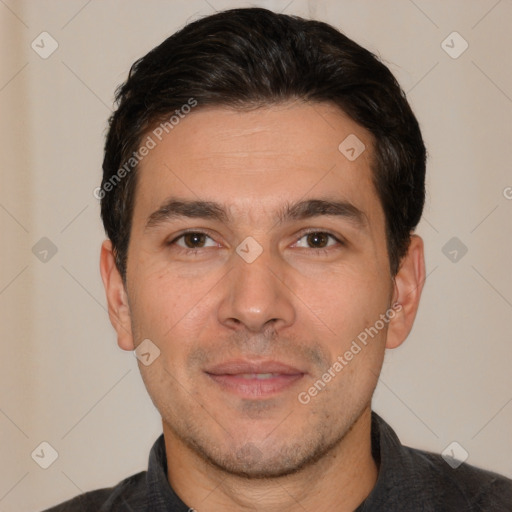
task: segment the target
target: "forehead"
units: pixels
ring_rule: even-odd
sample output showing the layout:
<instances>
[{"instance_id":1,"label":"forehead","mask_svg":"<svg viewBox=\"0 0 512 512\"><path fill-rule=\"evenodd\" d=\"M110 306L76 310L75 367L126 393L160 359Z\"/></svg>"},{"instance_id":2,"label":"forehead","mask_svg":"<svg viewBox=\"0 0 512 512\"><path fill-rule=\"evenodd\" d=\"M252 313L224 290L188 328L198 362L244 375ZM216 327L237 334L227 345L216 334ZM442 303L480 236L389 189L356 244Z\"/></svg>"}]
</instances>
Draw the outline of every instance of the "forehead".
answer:
<instances>
[{"instance_id":1,"label":"forehead","mask_svg":"<svg viewBox=\"0 0 512 512\"><path fill-rule=\"evenodd\" d=\"M223 204L236 216L247 220L278 208L285 202L294 202L300 199L327 195L350 201L367 214L378 213L380 207L372 181L372 136L332 104L290 103L246 111L225 108L197 107L166 132L151 130L143 138L143 142L152 139L152 148L140 163L134 216L149 214L171 195L191 199L208 200Z\"/></svg>"}]
</instances>

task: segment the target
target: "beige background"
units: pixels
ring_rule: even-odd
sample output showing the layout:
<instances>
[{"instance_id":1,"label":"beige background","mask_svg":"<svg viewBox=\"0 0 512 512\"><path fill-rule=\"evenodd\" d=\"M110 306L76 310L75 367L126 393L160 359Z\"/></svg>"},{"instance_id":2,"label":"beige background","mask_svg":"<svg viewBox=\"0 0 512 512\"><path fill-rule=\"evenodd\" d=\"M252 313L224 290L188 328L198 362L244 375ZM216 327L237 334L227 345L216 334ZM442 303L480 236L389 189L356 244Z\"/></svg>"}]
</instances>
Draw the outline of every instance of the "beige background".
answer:
<instances>
[{"instance_id":1,"label":"beige background","mask_svg":"<svg viewBox=\"0 0 512 512\"><path fill-rule=\"evenodd\" d=\"M468 462L512 476L512 376L509 365L512 358L512 171L512 4L510 0L265 1L255 2L212 0L171 1L105 0L0 0L0 145L1 149L0 226L1 239L0 258L1 357L0 362L0 512L34 512L83 491L110 484L146 467L149 448L161 430L159 418L144 390L133 355L119 350L105 310L105 300L98 269L99 247L103 237L98 204L92 193L100 181L103 139L115 87L125 78L131 63L189 20L228 7L256 5L328 21L365 46L381 55L401 82L419 118L430 153L427 208L419 232L425 237L429 275L415 329L404 346L388 355L373 404L408 444L440 452L455 439L469 452ZM45 471L32 460L31 453L45 440L58 451L58 459ZM58 50L44 60L30 46L44 30L58 42ZM455 60L440 45L455 30L470 46ZM469 252L453 263L441 249L454 236L467 246ZM57 247L57 254L43 262L31 249L44 236Z\"/></svg>"}]
</instances>

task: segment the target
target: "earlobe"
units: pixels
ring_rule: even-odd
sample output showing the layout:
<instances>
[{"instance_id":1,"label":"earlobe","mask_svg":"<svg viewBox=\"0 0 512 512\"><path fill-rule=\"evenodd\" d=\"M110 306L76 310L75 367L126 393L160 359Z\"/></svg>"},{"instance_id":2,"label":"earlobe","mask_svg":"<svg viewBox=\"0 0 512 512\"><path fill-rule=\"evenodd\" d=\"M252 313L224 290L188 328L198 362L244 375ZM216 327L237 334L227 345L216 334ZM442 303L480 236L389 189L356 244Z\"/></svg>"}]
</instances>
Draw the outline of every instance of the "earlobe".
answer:
<instances>
[{"instance_id":1,"label":"earlobe","mask_svg":"<svg viewBox=\"0 0 512 512\"><path fill-rule=\"evenodd\" d=\"M118 343L119 347L125 350L134 350L134 345L131 327L131 322L130 311L126 291L122 277L115 263L115 257L111 241L107 240L102 243L100 259L100 271L106 294L110 321L117 333Z\"/></svg>"},{"instance_id":2,"label":"earlobe","mask_svg":"<svg viewBox=\"0 0 512 512\"><path fill-rule=\"evenodd\" d=\"M389 324L386 343L386 348L395 348L401 345L411 331L418 308L425 279L425 269L423 240L417 235L412 235L410 245L407 253L402 260L399 270L394 280L395 284L395 289L393 299L393 304L398 304L395 309L396 313L394 317Z\"/></svg>"}]
</instances>

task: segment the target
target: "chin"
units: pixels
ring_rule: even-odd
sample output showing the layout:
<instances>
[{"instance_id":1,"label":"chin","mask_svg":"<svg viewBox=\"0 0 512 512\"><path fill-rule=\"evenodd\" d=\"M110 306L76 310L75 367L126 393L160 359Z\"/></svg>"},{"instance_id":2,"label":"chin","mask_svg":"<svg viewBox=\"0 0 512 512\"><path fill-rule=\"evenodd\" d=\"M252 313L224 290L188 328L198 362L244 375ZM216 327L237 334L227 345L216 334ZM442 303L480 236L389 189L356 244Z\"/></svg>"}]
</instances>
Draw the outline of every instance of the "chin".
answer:
<instances>
[{"instance_id":1,"label":"chin","mask_svg":"<svg viewBox=\"0 0 512 512\"><path fill-rule=\"evenodd\" d=\"M284 444L276 447L276 440L270 445L264 446L260 444L249 442L234 450L232 446L226 447L226 451L221 452L219 447L212 453L210 444L206 447L194 441L188 444L202 459L215 468L231 475L247 479L264 479L284 477L294 474L314 465L336 446L342 440L340 439L327 444L324 439L317 439L315 443L304 443Z\"/></svg>"}]
</instances>

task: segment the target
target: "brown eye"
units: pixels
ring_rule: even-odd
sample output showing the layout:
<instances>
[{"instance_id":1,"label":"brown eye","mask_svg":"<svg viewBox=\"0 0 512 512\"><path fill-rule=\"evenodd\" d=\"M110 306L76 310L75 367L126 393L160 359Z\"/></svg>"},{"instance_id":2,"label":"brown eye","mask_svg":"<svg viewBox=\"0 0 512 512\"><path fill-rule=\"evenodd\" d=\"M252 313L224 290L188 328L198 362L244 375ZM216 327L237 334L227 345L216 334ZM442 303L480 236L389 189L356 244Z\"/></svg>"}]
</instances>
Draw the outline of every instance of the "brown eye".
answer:
<instances>
[{"instance_id":1,"label":"brown eye","mask_svg":"<svg viewBox=\"0 0 512 512\"><path fill-rule=\"evenodd\" d=\"M199 248L204 246L206 241L206 235L199 233L188 233L183 236L183 240L187 248Z\"/></svg>"},{"instance_id":2,"label":"brown eye","mask_svg":"<svg viewBox=\"0 0 512 512\"><path fill-rule=\"evenodd\" d=\"M171 242L171 245L176 245L184 249L200 249L209 247L213 247L217 245L213 239L205 233L199 232L187 232L178 237Z\"/></svg>"},{"instance_id":3,"label":"brown eye","mask_svg":"<svg viewBox=\"0 0 512 512\"><path fill-rule=\"evenodd\" d=\"M308 245L312 248L324 248L328 246L330 236L326 233L319 232L310 233L306 236Z\"/></svg>"},{"instance_id":4,"label":"brown eye","mask_svg":"<svg viewBox=\"0 0 512 512\"><path fill-rule=\"evenodd\" d=\"M316 250L319 252L335 248L344 245L337 237L328 232L318 231L311 231L311 232L303 234L294 245L295 247L312 250Z\"/></svg>"}]
</instances>

